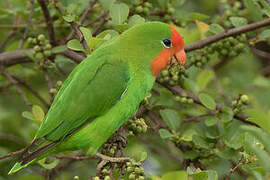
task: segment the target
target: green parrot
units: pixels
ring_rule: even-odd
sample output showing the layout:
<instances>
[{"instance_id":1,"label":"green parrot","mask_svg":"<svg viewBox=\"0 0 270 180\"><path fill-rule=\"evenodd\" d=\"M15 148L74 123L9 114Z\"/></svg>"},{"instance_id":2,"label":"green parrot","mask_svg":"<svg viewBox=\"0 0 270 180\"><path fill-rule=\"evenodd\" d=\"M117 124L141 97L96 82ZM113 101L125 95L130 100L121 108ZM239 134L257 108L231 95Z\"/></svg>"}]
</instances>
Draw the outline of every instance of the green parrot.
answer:
<instances>
[{"instance_id":1,"label":"green parrot","mask_svg":"<svg viewBox=\"0 0 270 180\"><path fill-rule=\"evenodd\" d=\"M183 40L178 32L171 26L167 24L159 22L147 22L133 27L123 33L117 38L110 43L100 47L78 65L70 74L63 84L55 98L31 145L24 150L19 157L17 162L8 173L11 174L25 167L31 163L41 159L53 153L71 150L84 150L89 155L94 155L100 146L129 118L134 115L141 102L153 86L157 75L170 64L174 55L180 65L184 65L186 60Z\"/></svg>"}]
</instances>

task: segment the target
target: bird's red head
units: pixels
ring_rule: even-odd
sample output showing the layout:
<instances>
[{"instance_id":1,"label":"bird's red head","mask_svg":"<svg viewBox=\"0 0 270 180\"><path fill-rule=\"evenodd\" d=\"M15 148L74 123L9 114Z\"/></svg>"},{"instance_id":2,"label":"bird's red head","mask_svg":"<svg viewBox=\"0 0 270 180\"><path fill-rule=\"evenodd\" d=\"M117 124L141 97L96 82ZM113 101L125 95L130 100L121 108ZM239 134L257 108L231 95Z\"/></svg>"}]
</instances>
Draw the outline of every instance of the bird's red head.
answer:
<instances>
[{"instance_id":1,"label":"bird's red head","mask_svg":"<svg viewBox=\"0 0 270 180\"><path fill-rule=\"evenodd\" d=\"M169 29L170 27L172 34L171 32L170 38L172 46L171 48L167 48L163 49L157 57L153 59L152 63L151 64L151 68L152 74L156 76L170 64L172 57L175 56L178 62L181 66L184 66L186 61L186 55L184 49L184 42L181 36L173 27L174 26L169 25Z\"/></svg>"}]
</instances>

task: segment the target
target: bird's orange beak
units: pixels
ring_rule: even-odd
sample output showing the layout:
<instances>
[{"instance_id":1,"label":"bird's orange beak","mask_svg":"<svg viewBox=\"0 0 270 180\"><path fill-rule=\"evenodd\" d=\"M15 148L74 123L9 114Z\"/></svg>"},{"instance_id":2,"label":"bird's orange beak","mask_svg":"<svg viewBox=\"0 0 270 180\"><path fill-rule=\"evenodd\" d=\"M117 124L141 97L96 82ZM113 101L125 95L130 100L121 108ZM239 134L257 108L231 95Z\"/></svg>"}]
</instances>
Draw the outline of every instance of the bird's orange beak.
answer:
<instances>
[{"instance_id":1,"label":"bird's orange beak","mask_svg":"<svg viewBox=\"0 0 270 180\"><path fill-rule=\"evenodd\" d=\"M184 50L184 49L180 50L179 51L175 53L175 56L180 66L184 66L186 62L186 54Z\"/></svg>"},{"instance_id":2,"label":"bird's orange beak","mask_svg":"<svg viewBox=\"0 0 270 180\"><path fill-rule=\"evenodd\" d=\"M181 66L184 66L186 61L186 54L184 50L184 42L181 36L175 29L175 28L172 27L174 26L170 26L170 27L172 30L171 38L173 46L174 55L176 58L178 62Z\"/></svg>"}]
</instances>

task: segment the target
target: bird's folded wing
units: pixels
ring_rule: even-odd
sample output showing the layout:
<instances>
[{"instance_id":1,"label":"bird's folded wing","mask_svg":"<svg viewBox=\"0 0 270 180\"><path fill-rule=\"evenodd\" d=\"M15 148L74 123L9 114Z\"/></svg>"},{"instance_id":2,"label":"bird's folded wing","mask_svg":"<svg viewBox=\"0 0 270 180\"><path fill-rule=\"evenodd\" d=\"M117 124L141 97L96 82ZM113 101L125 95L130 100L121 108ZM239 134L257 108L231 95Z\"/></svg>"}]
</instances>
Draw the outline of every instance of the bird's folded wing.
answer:
<instances>
[{"instance_id":1,"label":"bird's folded wing","mask_svg":"<svg viewBox=\"0 0 270 180\"><path fill-rule=\"evenodd\" d=\"M129 79L128 66L120 61L117 60L113 61L109 61L104 57L100 57L100 59L94 59L90 57L76 67L64 83L56 97L50 109L47 114L45 119L37 133L36 139L44 137L46 140L53 141L57 141L65 137L81 126L85 123L105 113L117 102L127 87Z\"/></svg>"}]
</instances>

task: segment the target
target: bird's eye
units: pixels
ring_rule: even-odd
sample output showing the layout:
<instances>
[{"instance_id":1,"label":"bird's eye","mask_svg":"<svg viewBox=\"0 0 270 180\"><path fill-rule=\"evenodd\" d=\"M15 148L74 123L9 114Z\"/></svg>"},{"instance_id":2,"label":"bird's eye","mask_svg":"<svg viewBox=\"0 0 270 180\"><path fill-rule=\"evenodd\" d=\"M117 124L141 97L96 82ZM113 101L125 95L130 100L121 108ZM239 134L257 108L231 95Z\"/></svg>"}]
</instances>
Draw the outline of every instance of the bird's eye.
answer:
<instances>
[{"instance_id":1,"label":"bird's eye","mask_svg":"<svg viewBox=\"0 0 270 180\"><path fill-rule=\"evenodd\" d=\"M162 43L165 48L171 48L172 47L171 40L169 38L167 38L163 40L162 39Z\"/></svg>"}]
</instances>

